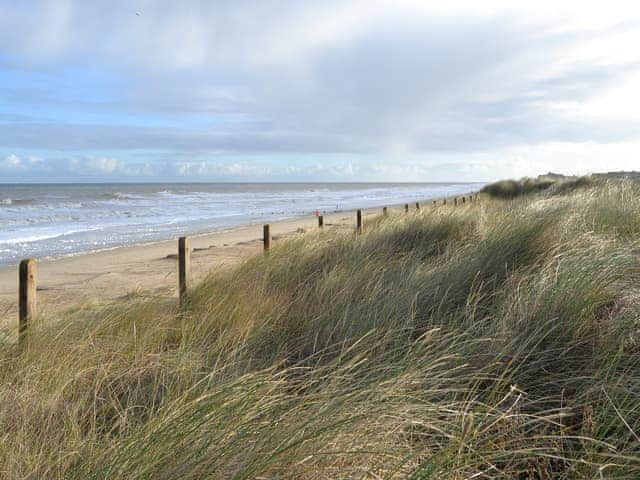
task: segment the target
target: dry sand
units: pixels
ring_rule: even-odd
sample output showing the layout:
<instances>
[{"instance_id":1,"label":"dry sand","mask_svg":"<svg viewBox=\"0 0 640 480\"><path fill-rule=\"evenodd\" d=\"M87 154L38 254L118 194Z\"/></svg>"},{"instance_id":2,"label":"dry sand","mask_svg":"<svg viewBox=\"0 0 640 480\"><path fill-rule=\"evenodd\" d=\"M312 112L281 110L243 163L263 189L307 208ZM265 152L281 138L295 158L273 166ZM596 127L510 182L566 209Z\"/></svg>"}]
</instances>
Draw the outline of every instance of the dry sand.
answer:
<instances>
[{"instance_id":1,"label":"dry sand","mask_svg":"<svg viewBox=\"0 0 640 480\"><path fill-rule=\"evenodd\" d=\"M119 247L114 249L54 259L38 260L37 271L37 295L38 311L47 314L88 303L110 301L134 292L146 292L156 295L177 296L177 240L170 240L150 244ZM192 273L194 282L202 279L212 268L224 268L262 250L262 224L241 227L192 237ZM9 322L17 322L17 266L1 266L0 271L0 325L5 325ZM272 235L275 243L280 239L295 235L302 231L318 228L315 215L272 223ZM355 228L355 211L324 214L325 228ZM381 208L365 210L365 216L380 214ZM398 206L389 209L400 211Z\"/></svg>"}]
</instances>

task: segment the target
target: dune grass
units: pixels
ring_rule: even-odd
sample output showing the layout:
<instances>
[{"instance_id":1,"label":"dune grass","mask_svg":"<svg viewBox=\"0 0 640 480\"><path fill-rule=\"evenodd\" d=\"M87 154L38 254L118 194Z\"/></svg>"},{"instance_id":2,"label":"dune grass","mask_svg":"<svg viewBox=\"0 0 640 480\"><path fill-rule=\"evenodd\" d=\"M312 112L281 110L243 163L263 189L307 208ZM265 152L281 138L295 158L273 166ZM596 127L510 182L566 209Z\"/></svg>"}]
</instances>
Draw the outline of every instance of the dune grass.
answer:
<instances>
[{"instance_id":1,"label":"dune grass","mask_svg":"<svg viewBox=\"0 0 640 480\"><path fill-rule=\"evenodd\" d=\"M167 478L401 478L424 479L501 478L640 478L640 186L627 181L588 182L566 187L552 187L505 201L486 198L463 206L426 208L420 212L367 219L366 233L327 229L278 243L267 256L255 256L236 268L213 273L191 292L186 307L179 311L173 300L135 298L115 304L70 312L58 318L38 319L21 348L6 340L0 349L0 474L2 478L134 479Z\"/></svg>"},{"instance_id":2,"label":"dune grass","mask_svg":"<svg viewBox=\"0 0 640 480\"><path fill-rule=\"evenodd\" d=\"M564 179L555 179L543 176L535 179L526 177L520 180L504 180L489 184L482 188L481 192L491 197L505 199L512 199L520 196L547 191L549 195L559 195L566 194L577 189L585 189L592 186L596 183L592 177L568 177Z\"/></svg>"}]
</instances>

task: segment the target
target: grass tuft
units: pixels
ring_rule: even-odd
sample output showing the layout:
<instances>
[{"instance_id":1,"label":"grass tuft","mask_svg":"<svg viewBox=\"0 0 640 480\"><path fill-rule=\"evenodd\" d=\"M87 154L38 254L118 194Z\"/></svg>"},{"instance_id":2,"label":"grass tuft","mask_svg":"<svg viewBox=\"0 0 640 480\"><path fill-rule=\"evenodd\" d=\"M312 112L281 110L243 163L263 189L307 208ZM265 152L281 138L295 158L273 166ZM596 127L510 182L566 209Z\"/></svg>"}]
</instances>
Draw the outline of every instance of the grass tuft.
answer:
<instances>
[{"instance_id":1,"label":"grass tuft","mask_svg":"<svg viewBox=\"0 0 640 480\"><path fill-rule=\"evenodd\" d=\"M558 179L551 179L547 177L540 177L536 179L526 178L519 180L503 180L484 186L481 192L487 194L491 197L505 199L512 199L524 195L539 193L545 191L550 195L565 195L575 190L589 188L595 184L595 180L591 177L585 177Z\"/></svg>"}]
</instances>

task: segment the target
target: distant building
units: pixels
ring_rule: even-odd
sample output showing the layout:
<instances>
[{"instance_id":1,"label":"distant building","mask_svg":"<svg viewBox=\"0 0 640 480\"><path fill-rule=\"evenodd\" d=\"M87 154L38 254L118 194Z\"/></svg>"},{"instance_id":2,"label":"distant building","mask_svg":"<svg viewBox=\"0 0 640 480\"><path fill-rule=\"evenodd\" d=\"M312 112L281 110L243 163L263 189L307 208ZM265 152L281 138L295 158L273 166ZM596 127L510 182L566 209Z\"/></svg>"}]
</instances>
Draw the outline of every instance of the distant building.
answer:
<instances>
[{"instance_id":1,"label":"distant building","mask_svg":"<svg viewBox=\"0 0 640 480\"><path fill-rule=\"evenodd\" d=\"M553 182L560 181L568 179L575 178L575 176L569 176L562 174L558 173L548 172L548 173L540 175L537 178L538 181L551 181Z\"/></svg>"},{"instance_id":2,"label":"distant building","mask_svg":"<svg viewBox=\"0 0 640 480\"><path fill-rule=\"evenodd\" d=\"M561 180L566 178L566 176L562 174L550 172L547 173L539 176L550 180Z\"/></svg>"},{"instance_id":3,"label":"distant building","mask_svg":"<svg viewBox=\"0 0 640 480\"><path fill-rule=\"evenodd\" d=\"M618 171L616 172L596 173L592 174L597 177L615 178L624 179L640 179L640 171Z\"/></svg>"}]
</instances>

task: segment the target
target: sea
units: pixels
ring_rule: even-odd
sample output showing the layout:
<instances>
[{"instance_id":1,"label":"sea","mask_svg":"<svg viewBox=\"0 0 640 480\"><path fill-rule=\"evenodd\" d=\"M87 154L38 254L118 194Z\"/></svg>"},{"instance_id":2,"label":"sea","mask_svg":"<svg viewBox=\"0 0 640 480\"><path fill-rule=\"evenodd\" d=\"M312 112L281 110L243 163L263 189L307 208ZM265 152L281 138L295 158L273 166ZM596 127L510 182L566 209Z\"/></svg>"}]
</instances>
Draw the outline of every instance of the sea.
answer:
<instances>
[{"instance_id":1,"label":"sea","mask_svg":"<svg viewBox=\"0 0 640 480\"><path fill-rule=\"evenodd\" d=\"M477 191L483 184L470 183L228 183L146 184L0 184L0 265L14 264L25 257L50 258L175 238L181 235L227 230L241 225L254 224L312 214L317 211L331 212L412 202Z\"/></svg>"}]
</instances>

